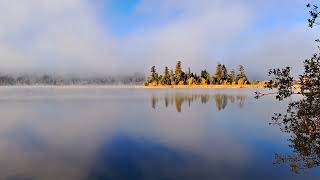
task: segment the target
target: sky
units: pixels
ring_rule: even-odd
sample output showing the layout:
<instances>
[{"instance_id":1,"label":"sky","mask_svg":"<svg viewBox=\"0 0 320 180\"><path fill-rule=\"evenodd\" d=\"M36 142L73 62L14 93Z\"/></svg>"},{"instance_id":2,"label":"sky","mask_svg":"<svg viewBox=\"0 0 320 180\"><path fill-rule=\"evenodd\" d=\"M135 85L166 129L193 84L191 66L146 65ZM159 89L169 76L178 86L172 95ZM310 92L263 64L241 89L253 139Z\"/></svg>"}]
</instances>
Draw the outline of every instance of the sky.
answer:
<instances>
[{"instance_id":1,"label":"sky","mask_svg":"<svg viewBox=\"0 0 320 180\"><path fill-rule=\"evenodd\" d=\"M299 0L243 0L101 0L0 0L0 72L7 73L38 72L57 73L102 74L125 74L137 72L148 73L149 69L154 64L161 73L165 66L173 67L178 60L182 61L184 69L190 68L195 71L206 69L213 74L216 63L222 63L235 70L240 63L245 66L250 77L255 78L265 78L269 68L277 67L292 66L294 74L302 71L302 61L317 51L317 46L314 41L318 35L318 29L309 29L307 25L308 11L306 7L307 1Z\"/></svg>"}]
</instances>

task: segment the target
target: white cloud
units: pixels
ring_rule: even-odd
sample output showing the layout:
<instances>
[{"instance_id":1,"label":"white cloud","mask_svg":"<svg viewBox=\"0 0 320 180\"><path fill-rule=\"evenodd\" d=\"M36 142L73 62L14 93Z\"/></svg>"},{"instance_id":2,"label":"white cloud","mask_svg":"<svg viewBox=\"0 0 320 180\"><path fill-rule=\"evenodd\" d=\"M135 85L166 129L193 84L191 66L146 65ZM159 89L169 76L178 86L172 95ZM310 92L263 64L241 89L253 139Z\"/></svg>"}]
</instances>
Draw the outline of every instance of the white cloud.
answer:
<instances>
[{"instance_id":1,"label":"white cloud","mask_svg":"<svg viewBox=\"0 0 320 180\"><path fill-rule=\"evenodd\" d=\"M103 71L103 67L110 68L114 63L113 47L114 41L106 32L102 25L97 20L90 5L86 0L54 0L23 0L17 1L5 0L0 2L0 24L4 25L0 32L0 44L1 50L6 52L0 54L1 63L1 69L11 71L32 71L36 69L49 70L63 72L72 72L76 70Z\"/></svg>"},{"instance_id":2,"label":"white cloud","mask_svg":"<svg viewBox=\"0 0 320 180\"><path fill-rule=\"evenodd\" d=\"M216 3L212 7L212 1L208 4L206 0L207 6L200 6L195 4L195 1L188 1L184 2L178 1L162 1L157 3L154 1L144 1L138 9L138 12L148 13L152 13L147 10L153 10L156 5L160 11L155 10L152 14L166 18L173 15L167 14L173 11L180 11L179 15L175 17L168 23L155 29L149 30L147 32L143 29L133 34L127 39L128 49L134 44L143 49L143 51L140 50L140 58L149 59L146 63L148 67L154 64L160 67L167 65L173 66L177 60L182 60L186 66L191 66L198 70L208 65L214 66L217 61L218 49L226 46L231 40L237 36L250 21L250 14L247 8L239 4L237 4L226 7ZM237 13L237 17L233 16Z\"/></svg>"},{"instance_id":3,"label":"white cloud","mask_svg":"<svg viewBox=\"0 0 320 180\"><path fill-rule=\"evenodd\" d=\"M301 25L295 26L290 29L279 29L266 35L259 38L255 38L248 42L252 45L249 47L244 47L247 49L243 49L241 54L238 55L238 61L247 65L248 69L250 75L259 78L264 78L266 75L269 69L276 68L278 67L283 68L288 66L293 67L292 71L295 76L302 73L303 65L304 60L311 57L313 53L317 52L316 42L315 44L314 41L317 37L315 31L310 31L306 29L305 24Z\"/></svg>"},{"instance_id":4,"label":"white cloud","mask_svg":"<svg viewBox=\"0 0 320 180\"><path fill-rule=\"evenodd\" d=\"M271 65L281 65L286 64L295 66L301 62L303 57L314 51L313 37L314 33L308 36L307 26L301 25L301 20L294 20L298 15L307 16L307 11L304 7L305 3L297 0L293 1L286 0L279 3L275 0L267 1L240 0L236 1L208 0L142 0L134 12L148 21L121 38L109 31L106 22L101 21L101 13L96 12L107 9L95 7L102 1L74 0L1 0L0 5L0 56L0 70L13 72L20 71L47 71L93 73L111 73L139 71L148 71L150 65L157 65L159 69L166 65L173 66L177 60L183 60L185 67L190 66L197 71L205 67L213 72L215 64L219 62L234 66L242 63L249 68L252 76L262 76L266 73L262 70ZM277 22L263 22L268 18ZM265 30L262 26L266 26Z\"/></svg>"}]
</instances>

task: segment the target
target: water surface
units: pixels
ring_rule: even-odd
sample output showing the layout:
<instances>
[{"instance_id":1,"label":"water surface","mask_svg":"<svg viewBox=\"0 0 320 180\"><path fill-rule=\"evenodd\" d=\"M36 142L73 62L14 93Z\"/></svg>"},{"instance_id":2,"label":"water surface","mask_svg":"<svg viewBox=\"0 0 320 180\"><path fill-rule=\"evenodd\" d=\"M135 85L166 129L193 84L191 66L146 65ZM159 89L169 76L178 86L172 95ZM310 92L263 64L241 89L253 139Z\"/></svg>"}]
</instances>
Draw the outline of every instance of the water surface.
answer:
<instances>
[{"instance_id":1,"label":"water surface","mask_svg":"<svg viewBox=\"0 0 320 180\"><path fill-rule=\"evenodd\" d=\"M288 134L281 133L278 127L269 125L273 113L286 110L286 102L277 102L271 97L266 97L260 100L254 99L254 90L238 89L223 90L203 89L178 90L168 89L92 88L0 88L0 179L11 180L111 180L117 179L124 180L133 180L210 179L220 179L224 180L235 179L245 180L250 179L318 179L320 175L319 168L310 169L297 174L291 172L288 165L275 164L275 153L289 154L294 151L289 147Z\"/></svg>"}]
</instances>

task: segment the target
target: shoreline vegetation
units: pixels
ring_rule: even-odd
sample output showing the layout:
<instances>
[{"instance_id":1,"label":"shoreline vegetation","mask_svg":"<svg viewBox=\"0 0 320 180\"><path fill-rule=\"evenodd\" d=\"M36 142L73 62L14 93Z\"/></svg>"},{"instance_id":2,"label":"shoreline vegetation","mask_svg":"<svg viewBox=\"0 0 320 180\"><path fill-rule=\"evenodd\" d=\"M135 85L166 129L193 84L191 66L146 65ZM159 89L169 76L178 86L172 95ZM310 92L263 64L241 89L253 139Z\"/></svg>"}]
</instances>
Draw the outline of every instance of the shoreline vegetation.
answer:
<instances>
[{"instance_id":1,"label":"shoreline vegetation","mask_svg":"<svg viewBox=\"0 0 320 180\"><path fill-rule=\"evenodd\" d=\"M228 89L251 88L264 88L267 83L263 81L249 80L247 76L243 65L239 65L237 73L233 68L229 73L225 65L221 64L218 64L213 75L212 75L206 70L202 70L200 74L193 73L189 67L187 72L182 71L182 64L179 60L176 65L175 70L165 67L163 75L158 74L154 65L151 69L151 74L147 77L141 73L135 73L130 75L108 76L99 75L83 76L68 74L63 75L51 74L38 74L34 73L28 74L19 74L13 75L0 73L0 87L29 88L135 88L158 89L171 89L176 88L181 89L185 89L189 88L194 89Z\"/></svg>"},{"instance_id":2,"label":"shoreline vegetation","mask_svg":"<svg viewBox=\"0 0 320 180\"><path fill-rule=\"evenodd\" d=\"M233 68L229 72L226 66L220 63L219 62L213 75L210 74L206 69L202 70L199 75L191 71L190 66L186 73L182 69L182 62L178 61L176 65L175 70L165 67L163 74L159 75L154 65L151 68L150 74L144 84L145 88L262 88L266 86L266 82L254 80L249 80L247 77L244 66L239 65L237 73Z\"/></svg>"},{"instance_id":3,"label":"shoreline vegetation","mask_svg":"<svg viewBox=\"0 0 320 180\"><path fill-rule=\"evenodd\" d=\"M81 89L94 88L106 89L111 88L120 88L146 89L251 89L264 88L264 86L262 85L205 85L207 86L201 85L195 85L191 86L187 85L176 85L158 86L154 86L134 85L44 85L38 84L36 85L4 85L0 86L0 89L4 88L53 88L62 89L77 88Z\"/></svg>"},{"instance_id":4,"label":"shoreline vegetation","mask_svg":"<svg viewBox=\"0 0 320 180\"><path fill-rule=\"evenodd\" d=\"M258 83L260 84L255 84L237 85L166 85L148 86L140 86L140 88L153 89L243 89L250 89L263 88L265 87L264 83Z\"/></svg>"}]
</instances>

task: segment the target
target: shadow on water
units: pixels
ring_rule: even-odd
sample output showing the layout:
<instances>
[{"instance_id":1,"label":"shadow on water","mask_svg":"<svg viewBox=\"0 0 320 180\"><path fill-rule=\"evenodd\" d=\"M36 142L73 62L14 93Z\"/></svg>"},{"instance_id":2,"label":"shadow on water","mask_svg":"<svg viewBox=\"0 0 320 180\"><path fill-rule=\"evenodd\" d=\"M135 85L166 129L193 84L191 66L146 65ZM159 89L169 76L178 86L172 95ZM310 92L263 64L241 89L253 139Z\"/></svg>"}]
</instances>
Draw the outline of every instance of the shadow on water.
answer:
<instances>
[{"instance_id":1,"label":"shadow on water","mask_svg":"<svg viewBox=\"0 0 320 180\"><path fill-rule=\"evenodd\" d=\"M112 141L102 146L91 171L87 180L112 180L117 179L121 180L150 179L179 179L186 175L186 171L181 171L188 166L187 165L185 159L190 159L191 155L184 154L171 149L163 145L141 138L137 138L121 135L112 139Z\"/></svg>"},{"instance_id":2,"label":"shadow on water","mask_svg":"<svg viewBox=\"0 0 320 180\"><path fill-rule=\"evenodd\" d=\"M216 107L217 111L221 111L225 109L227 107L228 103L237 103L240 109L244 107L244 105L246 97L245 95L235 95L219 94L221 93L210 95L212 94L203 94L183 93L179 93L171 94L167 93L167 94L160 95L152 94L151 99L151 108L156 109L159 102L159 100L163 102L166 108L168 108L171 106L175 106L176 111L180 113L182 112L182 108L183 104L187 104L190 108L192 103L194 103L198 101L202 103L202 104L206 104L210 102L214 102Z\"/></svg>"}]
</instances>

